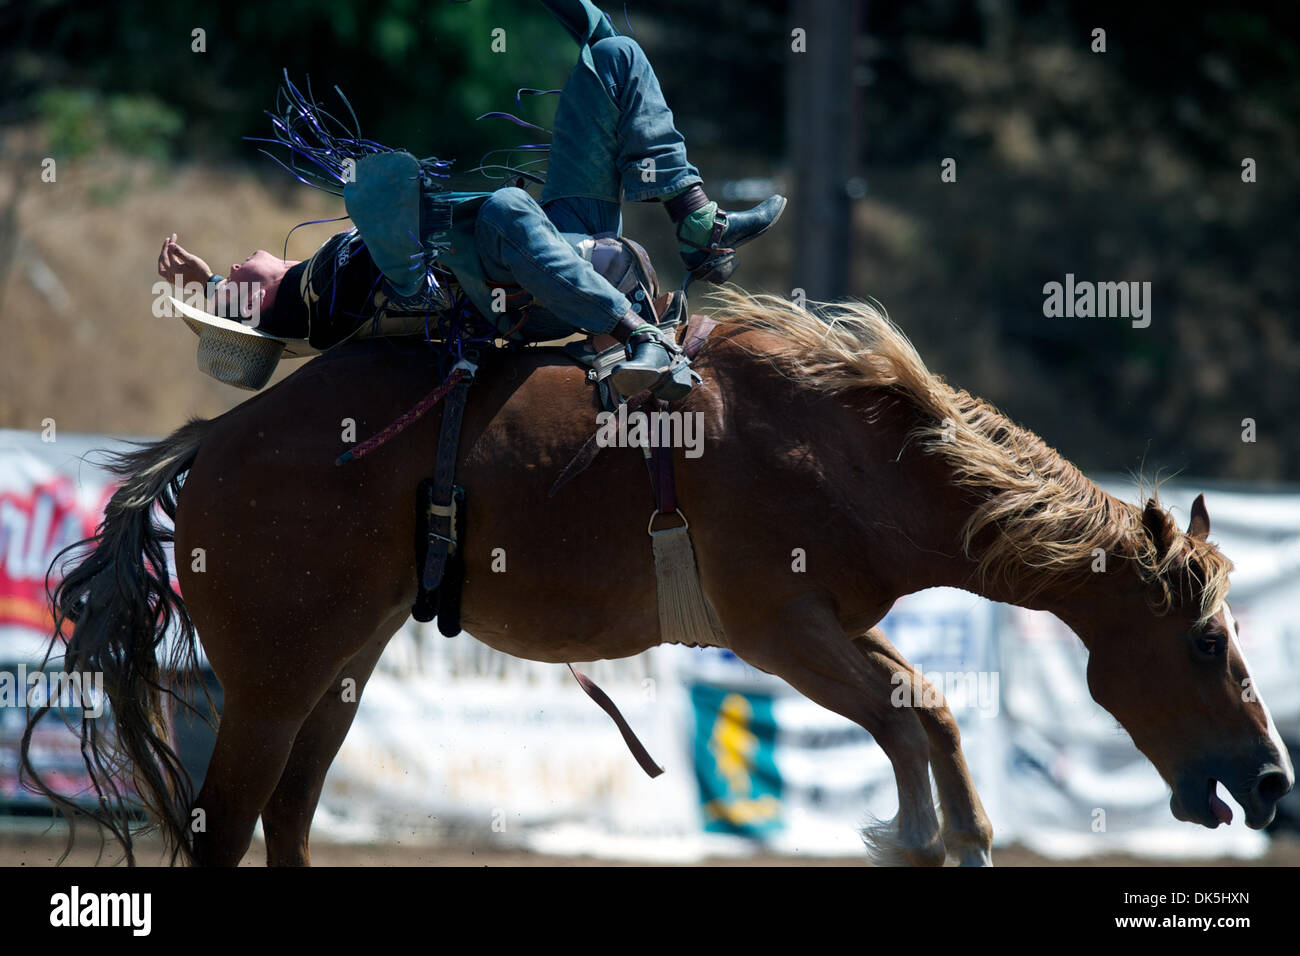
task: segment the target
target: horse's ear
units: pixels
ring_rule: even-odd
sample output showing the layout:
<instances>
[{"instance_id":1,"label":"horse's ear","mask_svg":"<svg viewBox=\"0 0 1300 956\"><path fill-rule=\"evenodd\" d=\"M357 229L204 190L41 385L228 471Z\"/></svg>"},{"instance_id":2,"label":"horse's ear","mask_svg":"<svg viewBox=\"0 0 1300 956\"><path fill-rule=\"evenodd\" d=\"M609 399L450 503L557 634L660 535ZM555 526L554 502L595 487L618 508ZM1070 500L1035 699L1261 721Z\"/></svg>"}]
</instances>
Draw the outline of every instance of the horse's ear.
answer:
<instances>
[{"instance_id":1,"label":"horse's ear","mask_svg":"<svg viewBox=\"0 0 1300 956\"><path fill-rule=\"evenodd\" d=\"M1148 500L1144 509L1142 519L1144 528L1156 547L1157 555L1162 558L1167 552L1176 531L1165 511L1152 499Z\"/></svg>"},{"instance_id":2,"label":"horse's ear","mask_svg":"<svg viewBox=\"0 0 1300 956\"><path fill-rule=\"evenodd\" d=\"M1199 493L1192 505L1190 522L1187 533L1192 538L1203 541L1207 538L1210 531L1210 522L1203 495Z\"/></svg>"}]
</instances>

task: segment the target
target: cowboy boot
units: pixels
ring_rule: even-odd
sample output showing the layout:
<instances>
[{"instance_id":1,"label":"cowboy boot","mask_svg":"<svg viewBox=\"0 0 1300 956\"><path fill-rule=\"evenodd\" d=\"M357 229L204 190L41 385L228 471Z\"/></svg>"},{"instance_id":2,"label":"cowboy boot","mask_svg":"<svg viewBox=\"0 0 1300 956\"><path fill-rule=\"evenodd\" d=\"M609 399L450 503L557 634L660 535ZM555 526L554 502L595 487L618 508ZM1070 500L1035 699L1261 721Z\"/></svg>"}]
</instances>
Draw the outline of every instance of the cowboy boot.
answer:
<instances>
[{"instance_id":1,"label":"cowboy boot","mask_svg":"<svg viewBox=\"0 0 1300 956\"><path fill-rule=\"evenodd\" d=\"M610 375L610 383L625 398L649 389L656 397L666 401L675 401L690 393L696 377L689 369L689 363L679 346L668 338L655 326L645 322L638 314L629 311L609 334L625 346L627 360L615 366Z\"/></svg>"},{"instance_id":2,"label":"cowboy boot","mask_svg":"<svg viewBox=\"0 0 1300 956\"><path fill-rule=\"evenodd\" d=\"M700 185L695 184L663 203L676 225L681 257L693 280L720 284L729 278L737 266L735 249L764 233L779 219L787 203L786 197L775 195L749 210L727 213L709 201ZM703 234L698 216L691 215L712 205L714 211L707 238ZM683 234L683 230L693 228L704 241L698 242Z\"/></svg>"}]
</instances>

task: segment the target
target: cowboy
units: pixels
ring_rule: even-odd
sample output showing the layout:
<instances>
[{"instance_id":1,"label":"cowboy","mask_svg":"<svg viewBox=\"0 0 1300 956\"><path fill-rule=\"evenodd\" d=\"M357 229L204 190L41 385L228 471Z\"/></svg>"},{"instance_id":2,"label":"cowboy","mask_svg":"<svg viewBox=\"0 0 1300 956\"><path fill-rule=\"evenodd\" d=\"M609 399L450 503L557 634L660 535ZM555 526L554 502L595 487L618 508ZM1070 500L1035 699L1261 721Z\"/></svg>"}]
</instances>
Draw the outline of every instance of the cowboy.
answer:
<instances>
[{"instance_id":1,"label":"cowboy","mask_svg":"<svg viewBox=\"0 0 1300 956\"><path fill-rule=\"evenodd\" d=\"M443 161L421 162L401 151L362 156L343 192L355 229L333 236L306 262L287 261L260 250L221 276L179 245L175 233L163 242L158 272L204 283L219 297L233 285L257 291L243 297L241 315L259 314L259 329L274 336L308 338L319 349L342 340L379 307L446 308L454 302L458 288L504 337L525 342L564 338L578 331L610 335L625 346L626 358L611 374L612 385L625 397L647 389L670 401L690 391L690 376L674 375L687 362L678 347L658 330L644 295L633 302L595 270L589 258L592 237L622 235L621 201L659 201L675 225L681 259L694 280L724 282L736 267L735 248L767 231L781 215L787 200L775 195L748 211L727 213L706 195L647 58L635 40L617 33L608 17L586 0L541 0L577 39L581 54L563 89L555 116L548 170L539 202L518 186L482 193L419 192L409 183L419 180L429 187ZM503 315L499 290L511 290L512 309ZM411 254L416 233L425 241ZM526 322L515 320L525 305ZM425 269L412 268L422 255Z\"/></svg>"}]
</instances>

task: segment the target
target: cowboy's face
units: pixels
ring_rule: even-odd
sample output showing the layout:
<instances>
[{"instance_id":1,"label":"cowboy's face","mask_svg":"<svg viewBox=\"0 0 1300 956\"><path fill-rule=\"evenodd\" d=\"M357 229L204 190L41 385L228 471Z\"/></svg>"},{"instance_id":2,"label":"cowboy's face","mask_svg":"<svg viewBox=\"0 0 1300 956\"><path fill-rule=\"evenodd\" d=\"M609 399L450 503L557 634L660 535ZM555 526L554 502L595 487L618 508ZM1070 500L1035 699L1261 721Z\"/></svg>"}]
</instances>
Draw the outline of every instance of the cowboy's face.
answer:
<instances>
[{"instance_id":1,"label":"cowboy's face","mask_svg":"<svg viewBox=\"0 0 1300 956\"><path fill-rule=\"evenodd\" d=\"M256 316L261 309L270 308L273 304L280 281L291 264L263 250L258 250L241 262L232 264L228 276L218 287L218 294L224 293L237 302L240 316L246 318Z\"/></svg>"}]
</instances>

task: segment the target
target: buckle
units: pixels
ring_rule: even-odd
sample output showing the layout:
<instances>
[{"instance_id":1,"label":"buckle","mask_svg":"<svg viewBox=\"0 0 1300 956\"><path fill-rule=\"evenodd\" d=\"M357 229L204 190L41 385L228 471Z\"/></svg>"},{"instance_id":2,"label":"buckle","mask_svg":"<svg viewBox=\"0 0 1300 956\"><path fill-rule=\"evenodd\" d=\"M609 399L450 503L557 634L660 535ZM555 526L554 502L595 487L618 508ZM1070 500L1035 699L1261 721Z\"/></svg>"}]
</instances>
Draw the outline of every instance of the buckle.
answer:
<instances>
[{"instance_id":1,"label":"buckle","mask_svg":"<svg viewBox=\"0 0 1300 956\"><path fill-rule=\"evenodd\" d=\"M715 211L715 215L710 237L709 244L709 249L720 249L720 243L722 235L726 231L727 217L725 212L719 206ZM724 251L733 251L731 250L721 250Z\"/></svg>"},{"instance_id":2,"label":"buckle","mask_svg":"<svg viewBox=\"0 0 1300 956\"><path fill-rule=\"evenodd\" d=\"M681 520L681 524L672 527L657 529L653 527L655 519L662 514L657 508L652 512L647 527L647 533L652 537L658 535L680 530L689 530L689 523L679 507L674 513Z\"/></svg>"}]
</instances>

